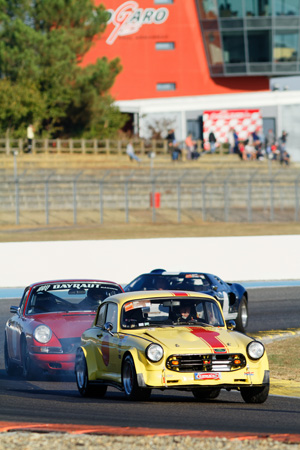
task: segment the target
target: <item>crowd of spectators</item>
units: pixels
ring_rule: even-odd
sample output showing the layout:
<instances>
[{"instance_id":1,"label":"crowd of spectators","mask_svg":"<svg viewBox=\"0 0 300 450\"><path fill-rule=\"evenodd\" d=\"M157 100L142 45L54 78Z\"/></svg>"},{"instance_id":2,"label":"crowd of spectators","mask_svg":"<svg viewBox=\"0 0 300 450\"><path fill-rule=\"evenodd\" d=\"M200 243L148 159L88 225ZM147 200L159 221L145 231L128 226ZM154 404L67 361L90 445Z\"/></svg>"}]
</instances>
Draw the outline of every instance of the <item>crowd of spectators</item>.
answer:
<instances>
[{"instance_id":1,"label":"crowd of spectators","mask_svg":"<svg viewBox=\"0 0 300 450\"><path fill-rule=\"evenodd\" d=\"M288 165L290 162L290 156L287 149L287 134L284 130L278 139L271 128L264 137L258 130L250 132L245 140L240 139L236 131L232 127L228 134L227 141L229 149L229 153L237 154L242 161L255 160L277 160L281 164ZM213 131L209 131L208 141L204 143L204 149L199 152L199 148L197 143L193 138L192 134L189 134L181 145L175 139L174 129L170 131L168 139L172 160L188 159L186 160L198 159L202 153L209 153L213 154L221 145L217 140Z\"/></svg>"},{"instance_id":2,"label":"crowd of spectators","mask_svg":"<svg viewBox=\"0 0 300 450\"><path fill-rule=\"evenodd\" d=\"M237 154L243 160L263 160L267 159L272 160L276 160L280 162L280 164L287 165L290 163L290 156L287 150L287 134L284 130L281 136L277 139L272 129L270 129L264 138L257 130L249 134L247 140L238 140L233 148L232 152Z\"/></svg>"}]
</instances>

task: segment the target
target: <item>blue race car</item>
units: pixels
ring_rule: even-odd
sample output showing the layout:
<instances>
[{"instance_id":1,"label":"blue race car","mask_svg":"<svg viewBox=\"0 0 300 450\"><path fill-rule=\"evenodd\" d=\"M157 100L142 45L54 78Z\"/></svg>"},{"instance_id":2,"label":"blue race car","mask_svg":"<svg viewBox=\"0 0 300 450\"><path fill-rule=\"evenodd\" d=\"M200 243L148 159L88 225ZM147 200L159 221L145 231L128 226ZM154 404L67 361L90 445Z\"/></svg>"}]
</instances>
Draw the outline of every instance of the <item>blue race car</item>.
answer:
<instances>
[{"instance_id":1,"label":"blue race car","mask_svg":"<svg viewBox=\"0 0 300 450\"><path fill-rule=\"evenodd\" d=\"M248 293L242 285L237 283L229 283L225 282L219 277L212 274L201 272L168 272L163 269L155 269L149 273L145 273L140 275L124 287L125 292L149 290L172 290L200 292L208 294L214 297L221 305L223 312L226 321L235 320L236 324L236 330L245 333L248 322Z\"/></svg>"}]
</instances>

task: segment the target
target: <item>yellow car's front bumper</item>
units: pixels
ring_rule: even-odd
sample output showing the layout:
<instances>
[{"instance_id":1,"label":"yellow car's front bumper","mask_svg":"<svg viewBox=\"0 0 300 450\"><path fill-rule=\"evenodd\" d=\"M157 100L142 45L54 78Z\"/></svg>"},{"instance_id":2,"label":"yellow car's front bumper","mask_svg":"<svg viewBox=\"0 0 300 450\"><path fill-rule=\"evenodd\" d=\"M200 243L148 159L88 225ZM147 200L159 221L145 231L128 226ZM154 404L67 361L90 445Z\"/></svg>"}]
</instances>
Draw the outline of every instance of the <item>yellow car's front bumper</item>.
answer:
<instances>
[{"instance_id":1,"label":"yellow car's front bumper","mask_svg":"<svg viewBox=\"0 0 300 450\"><path fill-rule=\"evenodd\" d=\"M144 371L137 374L138 383L140 387L156 388L163 389L173 388L182 389L191 389L205 387L215 387L237 389L243 386L259 386L269 384L269 370L262 367L259 368L254 370L250 368L244 368L239 370L228 372L206 372L184 373L175 372L165 369L153 371Z\"/></svg>"}]
</instances>

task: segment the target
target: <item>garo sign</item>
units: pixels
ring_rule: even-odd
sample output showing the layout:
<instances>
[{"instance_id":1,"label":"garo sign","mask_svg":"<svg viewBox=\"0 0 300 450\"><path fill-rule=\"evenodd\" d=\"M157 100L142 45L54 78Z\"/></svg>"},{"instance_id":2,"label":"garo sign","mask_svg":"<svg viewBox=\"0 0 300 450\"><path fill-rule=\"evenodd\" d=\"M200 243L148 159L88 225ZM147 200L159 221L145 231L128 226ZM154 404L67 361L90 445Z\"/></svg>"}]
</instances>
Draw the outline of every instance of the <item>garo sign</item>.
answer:
<instances>
[{"instance_id":1,"label":"garo sign","mask_svg":"<svg viewBox=\"0 0 300 450\"><path fill-rule=\"evenodd\" d=\"M169 11L166 7L156 8L140 8L138 3L135 1L126 1L115 10L109 9L107 11L110 15L107 24L113 24L114 28L106 40L107 44L112 45L119 36L124 36L136 33L143 25L154 24L162 24L168 19Z\"/></svg>"}]
</instances>

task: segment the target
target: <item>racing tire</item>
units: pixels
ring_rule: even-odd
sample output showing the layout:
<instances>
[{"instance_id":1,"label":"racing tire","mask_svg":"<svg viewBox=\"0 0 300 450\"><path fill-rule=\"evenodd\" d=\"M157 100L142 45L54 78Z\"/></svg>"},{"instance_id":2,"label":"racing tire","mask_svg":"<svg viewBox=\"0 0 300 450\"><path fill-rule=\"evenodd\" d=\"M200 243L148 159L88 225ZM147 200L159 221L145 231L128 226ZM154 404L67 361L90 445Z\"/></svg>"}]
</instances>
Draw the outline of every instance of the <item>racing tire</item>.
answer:
<instances>
[{"instance_id":1,"label":"racing tire","mask_svg":"<svg viewBox=\"0 0 300 450\"><path fill-rule=\"evenodd\" d=\"M12 362L9 356L8 351L8 347L6 334L5 333L4 346L4 356L5 368L7 375L11 376L15 374L17 366Z\"/></svg>"},{"instance_id":2,"label":"racing tire","mask_svg":"<svg viewBox=\"0 0 300 450\"><path fill-rule=\"evenodd\" d=\"M37 369L35 365L31 359L25 337L23 337L21 343L21 351L22 371L22 376L27 380L33 380L37 374Z\"/></svg>"},{"instance_id":3,"label":"racing tire","mask_svg":"<svg viewBox=\"0 0 300 450\"><path fill-rule=\"evenodd\" d=\"M94 397L103 398L105 395L107 390L107 386L91 385L88 378L88 370L85 356L83 351L80 347L77 351L75 365L75 375L77 387L80 394L84 397Z\"/></svg>"},{"instance_id":4,"label":"racing tire","mask_svg":"<svg viewBox=\"0 0 300 450\"><path fill-rule=\"evenodd\" d=\"M248 304L246 299L245 296L243 296L238 309L238 315L236 319L236 330L245 333L248 323Z\"/></svg>"},{"instance_id":5,"label":"racing tire","mask_svg":"<svg viewBox=\"0 0 300 450\"><path fill-rule=\"evenodd\" d=\"M241 387L240 389L241 395L243 399L246 403L251 403L256 404L263 403L267 400L269 392L269 383L268 385L257 387Z\"/></svg>"},{"instance_id":6,"label":"racing tire","mask_svg":"<svg viewBox=\"0 0 300 450\"><path fill-rule=\"evenodd\" d=\"M220 389L218 388L211 388L213 389L207 388L200 388L198 389L193 389L192 392L195 398L200 401L209 400L210 400L214 399L218 397L220 393Z\"/></svg>"},{"instance_id":7,"label":"racing tire","mask_svg":"<svg viewBox=\"0 0 300 450\"><path fill-rule=\"evenodd\" d=\"M123 361L122 370L122 382L123 388L125 395L128 400L139 401L145 401L149 399L151 395L151 389L139 388L137 381L137 376L133 359L131 355L127 355Z\"/></svg>"}]
</instances>

